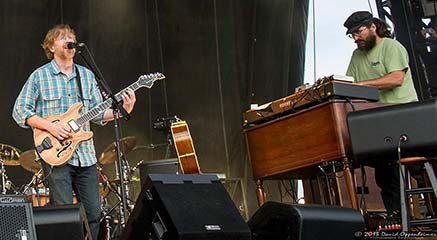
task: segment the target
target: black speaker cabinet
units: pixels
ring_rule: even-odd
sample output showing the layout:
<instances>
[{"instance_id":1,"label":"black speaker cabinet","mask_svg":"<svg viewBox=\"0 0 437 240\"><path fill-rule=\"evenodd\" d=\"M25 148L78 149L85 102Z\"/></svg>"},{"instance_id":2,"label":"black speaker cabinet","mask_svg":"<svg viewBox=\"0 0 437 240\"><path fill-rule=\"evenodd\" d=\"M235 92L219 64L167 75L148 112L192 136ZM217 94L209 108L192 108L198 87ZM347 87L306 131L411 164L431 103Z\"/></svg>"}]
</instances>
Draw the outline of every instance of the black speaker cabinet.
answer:
<instances>
[{"instance_id":1,"label":"black speaker cabinet","mask_svg":"<svg viewBox=\"0 0 437 240\"><path fill-rule=\"evenodd\" d=\"M31 203L25 202L24 196L10 195L0 195L0 240L37 240L36 236L33 218L32 206Z\"/></svg>"},{"instance_id":2,"label":"black speaker cabinet","mask_svg":"<svg viewBox=\"0 0 437 240\"><path fill-rule=\"evenodd\" d=\"M89 228L84 208L81 203L71 205L61 205L53 206L47 205L43 207L34 207L33 210L35 226L38 239L44 240L45 239L84 240L86 236L90 236Z\"/></svg>"},{"instance_id":3,"label":"black speaker cabinet","mask_svg":"<svg viewBox=\"0 0 437 240\"><path fill-rule=\"evenodd\" d=\"M371 165L380 160L391 161L398 159L397 147L400 143L402 157L415 156L428 156L433 157L437 156L437 124L437 100L434 99L425 101L403 104L352 112L348 113L347 120L352 148L355 159ZM399 143L401 136L404 141Z\"/></svg>"},{"instance_id":4,"label":"black speaker cabinet","mask_svg":"<svg viewBox=\"0 0 437 240\"><path fill-rule=\"evenodd\" d=\"M121 239L128 240L146 239L179 240L247 240L251 239L250 230L229 196L224 187L215 175L185 174L178 175L174 174L149 174L137 201L133 211L129 218Z\"/></svg>"},{"instance_id":5,"label":"black speaker cabinet","mask_svg":"<svg viewBox=\"0 0 437 240\"><path fill-rule=\"evenodd\" d=\"M267 202L256 212L248 222L248 224L252 232L252 240L316 240L320 239L327 240L353 240L356 232L364 231L365 226L363 217L358 211L351 209L332 206L306 205L287 204L272 202Z\"/></svg>"},{"instance_id":6,"label":"black speaker cabinet","mask_svg":"<svg viewBox=\"0 0 437 240\"><path fill-rule=\"evenodd\" d=\"M177 158L171 158L169 159L165 159L148 161L144 163L142 163L139 167L140 171L140 175L141 185L143 185L147 178L149 174L159 173L166 174L174 174L181 173L181 171L179 161Z\"/></svg>"}]
</instances>

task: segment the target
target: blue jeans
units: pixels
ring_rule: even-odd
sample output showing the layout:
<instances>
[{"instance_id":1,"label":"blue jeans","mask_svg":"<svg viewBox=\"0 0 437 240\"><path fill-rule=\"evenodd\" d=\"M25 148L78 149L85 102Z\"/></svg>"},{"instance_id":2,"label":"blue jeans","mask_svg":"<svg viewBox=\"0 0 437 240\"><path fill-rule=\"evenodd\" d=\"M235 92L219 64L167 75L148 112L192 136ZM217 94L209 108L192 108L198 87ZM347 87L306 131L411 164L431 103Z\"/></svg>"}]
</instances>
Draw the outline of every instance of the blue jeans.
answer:
<instances>
[{"instance_id":1,"label":"blue jeans","mask_svg":"<svg viewBox=\"0 0 437 240\"><path fill-rule=\"evenodd\" d=\"M89 167L77 167L66 164L65 166L51 168L49 165L43 162L43 167L50 190L50 203L54 205L71 204L73 203L73 190L75 193L78 201L82 203L85 209L88 222L93 240L97 240L99 228L99 222L101 215L100 197L99 188L99 183L96 165L93 165Z\"/></svg>"}]
</instances>

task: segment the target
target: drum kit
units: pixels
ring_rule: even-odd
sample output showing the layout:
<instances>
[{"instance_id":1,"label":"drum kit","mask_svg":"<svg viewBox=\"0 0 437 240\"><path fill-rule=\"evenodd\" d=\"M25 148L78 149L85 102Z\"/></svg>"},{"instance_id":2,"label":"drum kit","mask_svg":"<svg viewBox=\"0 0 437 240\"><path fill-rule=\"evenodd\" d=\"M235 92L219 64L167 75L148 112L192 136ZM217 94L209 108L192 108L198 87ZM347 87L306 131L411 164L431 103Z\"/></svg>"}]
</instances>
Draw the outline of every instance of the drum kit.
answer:
<instances>
[{"instance_id":1,"label":"drum kit","mask_svg":"<svg viewBox=\"0 0 437 240\"><path fill-rule=\"evenodd\" d=\"M115 179L110 179L105 173L101 166L104 165L116 164L117 157L116 144L112 143L106 147L98 159L97 167L97 171L99 178L101 201L101 206L103 214L101 221L101 229L103 226L105 236L98 239L108 239L112 238L117 230L117 223L121 220L117 219L121 211L126 211L130 213L135 203L132 199L133 194L129 191L133 183L139 182L139 178L134 176L134 173L142 161L140 161L131 169L125 155L134 150L136 146L136 137L130 136L121 139L124 150L122 157L124 164L123 172L125 191L128 197L128 209L122 209L121 198L121 183L119 171L116 167ZM0 158L1 194L24 194L27 198L29 202L32 202L33 206L45 206L49 201L49 189L44 182L44 178L40 160L34 149L23 152L17 148L9 145L0 143ZM6 171L5 166L20 166L33 174L32 178L29 183L18 188L14 186Z\"/></svg>"}]
</instances>

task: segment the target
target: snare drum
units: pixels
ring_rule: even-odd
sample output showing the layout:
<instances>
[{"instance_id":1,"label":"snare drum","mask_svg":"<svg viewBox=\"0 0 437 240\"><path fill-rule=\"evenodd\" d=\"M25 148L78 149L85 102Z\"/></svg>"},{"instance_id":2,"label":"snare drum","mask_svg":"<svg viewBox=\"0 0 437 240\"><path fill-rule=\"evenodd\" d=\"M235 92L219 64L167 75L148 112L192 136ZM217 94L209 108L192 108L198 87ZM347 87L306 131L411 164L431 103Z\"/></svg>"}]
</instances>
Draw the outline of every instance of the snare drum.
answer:
<instances>
[{"instance_id":1,"label":"snare drum","mask_svg":"<svg viewBox=\"0 0 437 240\"><path fill-rule=\"evenodd\" d=\"M29 189L26 193L27 201L32 203L32 206L36 206L34 207L40 206L44 206L49 203L49 188L46 188L42 187L44 188L39 188L36 190L33 188ZM38 195L37 193L36 191L38 191ZM38 200L38 196L39 194L39 198Z\"/></svg>"}]
</instances>

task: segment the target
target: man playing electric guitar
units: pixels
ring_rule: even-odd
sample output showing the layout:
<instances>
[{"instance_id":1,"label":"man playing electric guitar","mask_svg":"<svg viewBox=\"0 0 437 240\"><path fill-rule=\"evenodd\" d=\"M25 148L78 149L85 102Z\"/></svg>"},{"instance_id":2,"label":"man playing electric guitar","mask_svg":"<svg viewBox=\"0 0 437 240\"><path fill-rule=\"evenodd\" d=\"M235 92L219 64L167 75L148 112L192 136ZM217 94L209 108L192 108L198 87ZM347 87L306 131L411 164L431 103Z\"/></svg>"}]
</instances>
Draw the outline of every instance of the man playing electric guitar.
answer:
<instances>
[{"instance_id":1,"label":"man playing electric guitar","mask_svg":"<svg viewBox=\"0 0 437 240\"><path fill-rule=\"evenodd\" d=\"M45 119L49 116L63 114L75 103L83 103L82 111L86 111L102 103L103 99L93 74L90 70L73 62L76 50L67 48L68 43L77 41L74 31L67 25L60 24L54 27L48 31L42 45L47 57L51 61L35 70L28 78L16 100L12 115L17 124L24 128L32 128L49 133L53 138L61 142L69 138L73 135L71 127ZM50 187L50 202L55 205L66 204L71 204L73 200L73 190L77 198L84 206L93 239L97 239L101 210L100 209L99 184L96 166L97 162L93 140L89 139L78 144L77 149L67 163L61 166L52 166L42 161L43 168ZM136 101L134 90L128 89L120 95L123 101L123 106L130 114ZM101 125L114 119L113 110L109 108L91 121ZM83 130L90 131L90 125L88 121L83 126Z\"/></svg>"}]
</instances>

